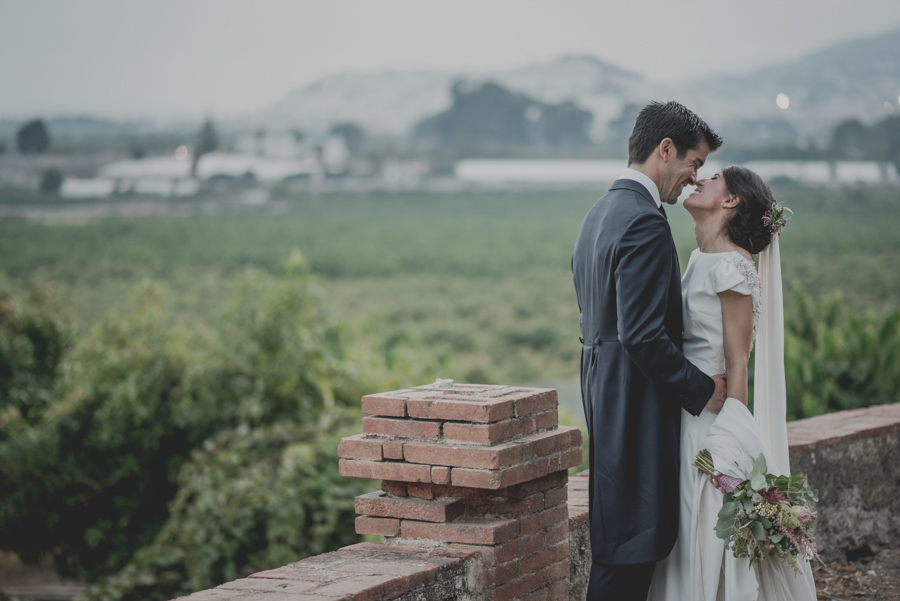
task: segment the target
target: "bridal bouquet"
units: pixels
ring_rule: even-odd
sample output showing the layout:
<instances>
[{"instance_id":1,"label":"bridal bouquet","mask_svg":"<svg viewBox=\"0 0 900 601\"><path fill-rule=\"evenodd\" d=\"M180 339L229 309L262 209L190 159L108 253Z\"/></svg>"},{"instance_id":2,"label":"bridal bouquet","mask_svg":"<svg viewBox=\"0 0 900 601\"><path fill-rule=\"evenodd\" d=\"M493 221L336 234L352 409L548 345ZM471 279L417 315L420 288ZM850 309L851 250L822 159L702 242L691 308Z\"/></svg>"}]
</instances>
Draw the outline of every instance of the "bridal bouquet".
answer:
<instances>
[{"instance_id":1,"label":"bridal bouquet","mask_svg":"<svg viewBox=\"0 0 900 601\"><path fill-rule=\"evenodd\" d=\"M704 473L717 479L725 494L722 507L718 514L716 533L718 537L727 541L735 557L749 557L751 565L774 555L787 561L798 572L796 557L801 556L809 560L816 559L820 561L812 535L815 514L810 505L818 500L817 491L811 490L802 476L776 476L768 474L765 457L761 455L757 458L748 479L742 481L737 478L722 474L716 474L711 454L703 449L692 464Z\"/></svg>"}]
</instances>

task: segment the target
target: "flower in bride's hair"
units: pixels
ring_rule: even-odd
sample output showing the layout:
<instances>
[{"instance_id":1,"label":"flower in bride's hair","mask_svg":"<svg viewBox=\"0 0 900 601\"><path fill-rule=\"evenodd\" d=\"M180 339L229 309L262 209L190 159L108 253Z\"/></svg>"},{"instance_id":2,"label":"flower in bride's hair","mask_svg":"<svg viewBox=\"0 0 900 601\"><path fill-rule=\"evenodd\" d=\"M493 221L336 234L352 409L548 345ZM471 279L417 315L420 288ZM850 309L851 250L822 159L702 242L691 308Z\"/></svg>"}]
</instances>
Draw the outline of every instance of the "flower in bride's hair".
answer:
<instances>
[{"instance_id":1,"label":"flower in bride's hair","mask_svg":"<svg viewBox=\"0 0 900 601\"><path fill-rule=\"evenodd\" d=\"M762 217L762 221L769 232L773 235L780 234L789 218L793 213L791 209L782 205L778 205L778 201L773 199L770 204L770 208L766 211Z\"/></svg>"}]
</instances>

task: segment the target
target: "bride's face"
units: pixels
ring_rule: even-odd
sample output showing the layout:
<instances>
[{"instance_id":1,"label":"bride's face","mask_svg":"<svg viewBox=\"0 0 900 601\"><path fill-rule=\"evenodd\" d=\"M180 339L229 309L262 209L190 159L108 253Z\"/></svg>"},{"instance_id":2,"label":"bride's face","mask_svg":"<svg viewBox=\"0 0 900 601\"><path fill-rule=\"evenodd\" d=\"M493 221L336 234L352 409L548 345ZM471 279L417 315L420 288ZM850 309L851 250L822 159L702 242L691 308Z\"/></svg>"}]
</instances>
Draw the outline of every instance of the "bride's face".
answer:
<instances>
[{"instance_id":1,"label":"bride's face","mask_svg":"<svg viewBox=\"0 0 900 601\"><path fill-rule=\"evenodd\" d=\"M724 209L723 205L731 196L726 187L724 178L721 173L718 173L709 179L699 180L695 191L687 198L683 202L684 208L693 214L703 212L708 212L712 213Z\"/></svg>"}]
</instances>

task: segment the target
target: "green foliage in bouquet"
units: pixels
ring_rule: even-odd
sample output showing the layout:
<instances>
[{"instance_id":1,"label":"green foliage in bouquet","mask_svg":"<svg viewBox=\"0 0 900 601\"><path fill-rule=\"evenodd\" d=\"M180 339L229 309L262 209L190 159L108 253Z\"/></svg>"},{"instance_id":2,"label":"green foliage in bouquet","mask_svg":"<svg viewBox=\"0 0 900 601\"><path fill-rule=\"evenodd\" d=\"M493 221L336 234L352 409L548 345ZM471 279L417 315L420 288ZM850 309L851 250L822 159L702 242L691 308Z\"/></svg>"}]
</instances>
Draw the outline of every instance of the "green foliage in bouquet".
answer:
<instances>
[{"instance_id":1,"label":"green foliage in bouquet","mask_svg":"<svg viewBox=\"0 0 900 601\"><path fill-rule=\"evenodd\" d=\"M329 321L322 299L310 283L303 257L293 254L284 278L248 271L222 319L211 328L175 326L154 286L142 284L125 314L109 314L66 353L46 382L30 375L43 373L34 360L13 365L12 375L0 374L0 528L0 546L30 561L51 554L60 573L99 583L88 595L93 599L166 599L358 541L354 531L353 497L367 489L367 482L338 477L336 451L339 438L360 427L359 398L363 393L418 383L439 375L438 367L411 350L379 353L354 347L345 328ZM0 348L27 348L24 321L16 328L0 321ZM65 330L55 319L44 320L44 338Z\"/></svg>"},{"instance_id":2,"label":"green foliage in bouquet","mask_svg":"<svg viewBox=\"0 0 900 601\"><path fill-rule=\"evenodd\" d=\"M748 479L738 484L732 492L725 494L716 527L717 537L727 540L735 558L748 557L752 565L773 555L787 561L795 570L799 570L796 560L797 555L809 559L818 558L811 531L815 522L815 515L811 508L811 504L818 501L817 491L811 490L802 476L776 476L768 473L765 457L761 454L756 460Z\"/></svg>"}]
</instances>

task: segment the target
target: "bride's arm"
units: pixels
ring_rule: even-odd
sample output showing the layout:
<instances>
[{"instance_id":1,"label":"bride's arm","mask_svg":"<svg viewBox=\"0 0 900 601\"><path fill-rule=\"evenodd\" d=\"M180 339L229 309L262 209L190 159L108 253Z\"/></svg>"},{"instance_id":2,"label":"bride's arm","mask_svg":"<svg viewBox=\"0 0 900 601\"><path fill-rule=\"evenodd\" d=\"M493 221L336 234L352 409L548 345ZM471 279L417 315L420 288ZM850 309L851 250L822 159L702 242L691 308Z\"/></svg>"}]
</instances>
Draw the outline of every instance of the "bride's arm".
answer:
<instances>
[{"instance_id":1,"label":"bride's arm","mask_svg":"<svg viewBox=\"0 0 900 601\"><path fill-rule=\"evenodd\" d=\"M719 293L722 311L724 346L727 380L727 396L735 398L747 405L748 401L748 365L751 347L753 331L753 309L751 296L731 290L727 290Z\"/></svg>"}]
</instances>

